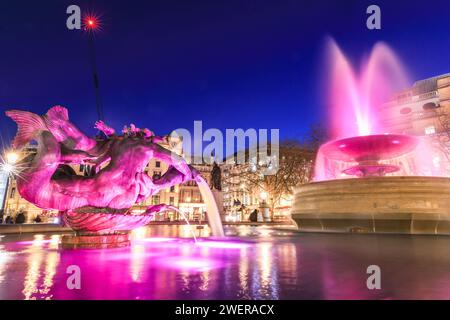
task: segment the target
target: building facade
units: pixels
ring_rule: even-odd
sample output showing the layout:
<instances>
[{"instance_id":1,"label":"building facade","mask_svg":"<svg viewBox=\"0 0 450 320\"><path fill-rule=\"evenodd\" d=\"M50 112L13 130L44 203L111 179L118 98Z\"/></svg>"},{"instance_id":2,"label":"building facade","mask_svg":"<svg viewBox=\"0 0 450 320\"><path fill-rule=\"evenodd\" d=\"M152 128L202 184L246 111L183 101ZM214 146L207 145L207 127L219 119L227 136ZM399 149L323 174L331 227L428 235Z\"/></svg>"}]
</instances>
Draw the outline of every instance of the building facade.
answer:
<instances>
[{"instance_id":1,"label":"building facade","mask_svg":"<svg viewBox=\"0 0 450 320\"><path fill-rule=\"evenodd\" d=\"M418 81L414 83L412 87L401 92L393 96L391 100L380 107L380 121L385 132L392 133L398 133L419 136L424 143L420 156L429 161L428 170L422 173L426 175L450 176L450 74L444 74L442 75Z\"/></svg>"},{"instance_id":2,"label":"building facade","mask_svg":"<svg viewBox=\"0 0 450 320\"><path fill-rule=\"evenodd\" d=\"M412 87L397 94L389 101L381 106L380 113L381 122L386 132L400 133L420 136L441 133L444 129L440 120L439 116L450 111L450 73L418 81L414 83Z\"/></svg>"},{"instance_id":3,"label":"building facade","mask_svg":"<svg viewBox=\"0 0 450 320\"><path fill-rule=\"evenodd\" d=\"M293 201L292 188L298 184L307 183L311 179L315 154L311 151L297 145L281 145L276 153L267 156L257 156L250 159L246 151L245 156L246 162L237 165L236 154L226 159L221 166L224 215L226 221L235 222L249 221L250 215L255 209L263 213L268 206L271 221L290 221L290 211ZM273 164L278 165L278 170L267 175L266 174Z\"/></svg>"}]
</instances>

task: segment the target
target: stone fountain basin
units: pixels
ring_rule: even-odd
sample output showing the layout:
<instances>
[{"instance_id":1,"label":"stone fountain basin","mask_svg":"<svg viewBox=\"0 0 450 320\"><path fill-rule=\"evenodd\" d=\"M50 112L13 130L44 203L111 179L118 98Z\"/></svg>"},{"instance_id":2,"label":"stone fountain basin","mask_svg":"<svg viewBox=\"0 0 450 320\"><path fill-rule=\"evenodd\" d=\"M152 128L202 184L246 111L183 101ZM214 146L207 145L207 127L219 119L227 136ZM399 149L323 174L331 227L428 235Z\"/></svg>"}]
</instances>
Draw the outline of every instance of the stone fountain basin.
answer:
<instances>
[{"instance_id":1,"label":"stone fountain basin","mask_svg":"<svg viewBox=\"0 0 450 320\"><path fill-rule=\"evenodd\" d=\"M357 162L375 160L385 160L395 158L403 155L414 150L418 143L418 139L415 137L406 135L390 134L386 134L384 135L376 135L360 136L331 141L325 144L321 147L321 151L328 159L338 160L348 162Z\"/></svg>"},{"instance_id":2,"label":"stone fountain basin","mask_svg":"<svg viewBox=\"0 0 450 320\"><path fill-rule=\"evenodd\" d=\"M127 210L122 210L107 208L101 208L85 207L72 211L64 212L62 215L63 221L75 231L76 235L64 235L61 239L60 246L65 249L96 249L125 247L130 245L129 231L139 227L147 225L153 218L154 214L143 214L139 215L129 214Z\"/></svg>"},{"instance_id":3,"label":"stone fountain basin","mask_svg":"<svg viewBox=\"0 0 450 320\"><path fill-rule=\"evenodd\" d=\"M373 177L358 179L342 179L316 182L299 186L294 190L294 203L290 213L301 231L324 232L357 232L380 233L427 234L450 234L450 178L438 177L396 176L386 176L384 177Z\"/></svg>"},{"instance_id":4,"label":"stone fountain basin","mask_svg":"<svg viewBox=\"0 0 450 320\"><path fill-rule=\"evenodd\" d=\"M87 209L66 212L62 214L63 221L75 231L80 234L110 234L119 231L129 231L147 224L153 219L154 214L144 214L136 215L113 209L101 209L85 208Z\"/></svg>"}]
</instances>

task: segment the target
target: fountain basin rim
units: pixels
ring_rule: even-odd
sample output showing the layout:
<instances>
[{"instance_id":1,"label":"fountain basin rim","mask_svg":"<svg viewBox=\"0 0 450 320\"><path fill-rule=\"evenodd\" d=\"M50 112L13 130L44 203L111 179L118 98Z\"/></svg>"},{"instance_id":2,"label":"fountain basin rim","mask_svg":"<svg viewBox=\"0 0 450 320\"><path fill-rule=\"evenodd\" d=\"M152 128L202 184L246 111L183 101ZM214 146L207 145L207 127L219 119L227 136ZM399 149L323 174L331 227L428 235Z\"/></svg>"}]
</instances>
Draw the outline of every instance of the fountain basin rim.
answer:
<instances>
[{"instance_id":1,"label":"fountain basin rim","mask_svg":"<svg viewBox=\"0 0 450 320\"><path fill-rule=\"evenodd\" d=\"M358 162L370 160L386 160L396 158L414 150L419 142L417 137L409 135L397 134L376 134L372 135L358 136L344 138L330 141L324 144L320 147L320 151L329 159L348 162Z\"/></svg>"},{"instance_id":2,"label":"fountain basin rim","mask_svg":"<svg viewBox=\"0 0 450 320\"><path fill-rule=\"evenodd\" d=\"M297 187L294 192L294 198L291 215L300 231L317 232L336 232L351 233L355 232L374 233L419 234L450 234L450 178L446 177L412 176L385 176L356 179L344 179L330 180L307 184Z\"/></svg>"},{"instance_id":3,"label":"fountain basin rim","mask_svg":"<svg viewBox=\"0 0 450 320\"><path fill-rule=\"evenodd\" d=\"M449 189L450 187L450 177L423 176L390 176L376 177L370 176L372 177L366 177L360 178L356 177L350 178L332 179L328 180L314 181L293 187L293 191L296 192L297 190L305 188L307 186L312 186L337 182L346 183L343 181L358 181L365 182L363 181L372 182L376 181L387 182L394 182L398 180L408 180L420 182L419 180L423 180L425 179L429 181L434 180L436 181L441 180L445 182L449 183Z\"/></svg>"}]
</instances>

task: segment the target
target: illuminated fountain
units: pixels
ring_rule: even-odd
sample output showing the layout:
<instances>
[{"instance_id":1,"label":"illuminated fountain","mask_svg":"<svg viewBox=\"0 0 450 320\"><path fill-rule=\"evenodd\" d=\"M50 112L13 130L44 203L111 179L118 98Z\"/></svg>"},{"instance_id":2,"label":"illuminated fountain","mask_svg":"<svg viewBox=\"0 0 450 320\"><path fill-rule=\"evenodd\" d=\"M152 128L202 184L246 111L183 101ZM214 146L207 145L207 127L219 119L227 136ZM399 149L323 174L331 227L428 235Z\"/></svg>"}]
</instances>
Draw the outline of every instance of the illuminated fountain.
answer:
<instances>
[{"instance_id":1,"label":"illuminated fountain","mask_svg":"<svg viewBox=\"0 0 450 320\"><path fill-rule=\"evenodd\" d=\"M191 180L196 181L207 206L208 221L214 236L224 236L218 209L211 192L203 177L181 157L160 145L165 139L154 135L150 130L137 128L133 125L124 129L122 135L117 135L114 130L101 121L97 122L95 127L104 133L105 138L99 139L89 138L70 122L67 109L60 106L55 106L42 116L27 111L11 110L5 113L18 124L18 131L13 143L14 149L19 149L33 140L38 142L37 153L22 160L20 164L21 170L17 176L17 187L21 196L38 207L45 209L59 210L65 223L75 231L77 235L63 237L62 244L67 247L107 247L129 245L129 231L149 223L156 213L169 210L177 210L175 207L163 204L149 206L143 214L135 214L131 209L134 204L139 203L165 189ZM152 158L168 163L169 169L161 177L152 179L144 170ZM91 166L93 174L86 176L77 175L69 165L87 164Z\"/></svg>"},{"instance_id":2,"label":"illuminated fountain","mask_svg":"<svg viewBox=\"0 0 450 320\"><path fill-rule=\"evenodd\" d=\"M395 54L385 45L380 43L375 46L368 60L362 66L358 78L348 61L334 42L330 40L329 45L331 75L327 86L330 90L329 98L331 134L335 139L322 145L319 150L316 161L314 182L296 188L292 216L301 231L422 233L431 234L450 233L450 179L443 176L440 170L432 167L432 151L423 138L395 133L384 132L383 124L379 119L378 107L396 91L407 86L407 78Z\"/></svg>"}]
</instances>

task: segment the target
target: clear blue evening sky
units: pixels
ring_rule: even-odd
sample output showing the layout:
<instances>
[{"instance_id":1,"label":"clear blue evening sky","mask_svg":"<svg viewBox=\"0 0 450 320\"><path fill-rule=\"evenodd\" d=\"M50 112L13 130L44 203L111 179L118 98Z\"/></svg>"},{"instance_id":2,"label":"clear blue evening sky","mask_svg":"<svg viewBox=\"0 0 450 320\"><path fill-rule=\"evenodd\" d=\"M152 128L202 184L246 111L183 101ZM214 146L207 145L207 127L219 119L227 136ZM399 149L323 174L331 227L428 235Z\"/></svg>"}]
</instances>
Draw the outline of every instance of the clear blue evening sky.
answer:
<instances>
[{"instance_id":1,"label":"clear blue evening sky","mask_svg":"<svg viewBox=\"0 0 450 320\"><path fill-rule=\"evenodd\" d=\"M450 71L450 2L443 0L412 1L238 0L203 0L102 1L56 0L34 1L1 1L0 8L0 107L2 112L9 108L21 108L43 114L51 105L60 104L69 107L71 120L90 133L96 132L91 127L96 120L95 101L89 61L87 36L80 31L69 31L66 27L66 6L74 4L102 15L103 30L95 38L102 98L106 120L118 129L131 122L151 128L159 135L180 127L191 129L195 120L203 120L204 128L280 128L282 137L297 137L305 134L311 124L320 123L325 109L320 79L325 37L332 35L353 61L358 62L378 40L386 41L402 59L414 80ZM365 26L367 5L376 3L382 9L382 31L369 31ZM2 137L7 140L15 133L15 124L2 114L0 123Z\"/></svg>"}]
</instances>

